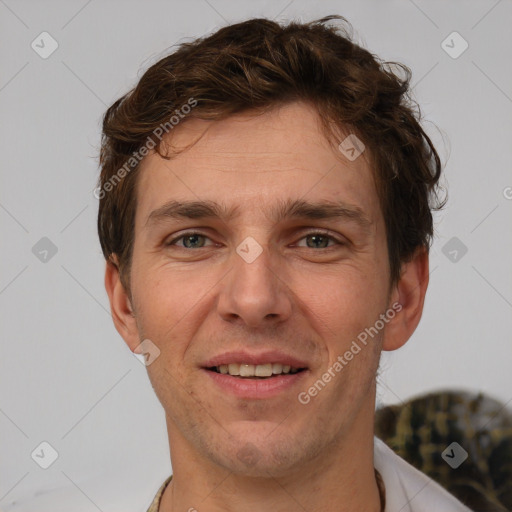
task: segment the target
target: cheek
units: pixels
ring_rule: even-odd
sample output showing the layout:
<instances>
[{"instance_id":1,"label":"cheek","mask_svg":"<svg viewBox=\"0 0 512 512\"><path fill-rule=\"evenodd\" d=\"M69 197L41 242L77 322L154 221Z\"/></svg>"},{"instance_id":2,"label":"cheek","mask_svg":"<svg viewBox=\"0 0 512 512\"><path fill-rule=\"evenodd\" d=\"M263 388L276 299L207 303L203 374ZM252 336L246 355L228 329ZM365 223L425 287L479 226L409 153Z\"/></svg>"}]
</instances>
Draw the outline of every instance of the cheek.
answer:
<instances>
[{"instance_id":1,"label":"cheek","mask_svg":"<svg viewBox=\"0 0 512 512\"><path fill-rule=\"evenodd\" d=\"M166 263L149 263L133 280L133 295L136 302L137 323L139 327L140 334L156 343L162 353L162 360L166 361L170 368L187 361L186 354L190 341L194 339L196 332L212 309L212 289L222 275L212 271L200 272L194 265L177 267Z\"/></svg>"},{"instance_id":2,"label":"cheek","mask_svg":"<svg viewBox=\"0 0 512 512\"><path fill-rule=\"evenodd\" d=\"M178 329L182 320L192 308L197 299L197 291L193 285L187 286L179 272L172 272L163 268L152 268L138 274L133 273L132 289L136 307L137 321L140 329L146 337L161 341L172 335L174 330Z\"/></svg>"},{"instance_id":3,"label":"cheek","mask_svg":"<svg viewBox=\"0 0 512 512\"><path fill-rule=\"evenodd\" d=\"M152 316L163 310L173 317L178 316L186 311L188 304L193 301L197 301L200 291L198 286L200 280L192 266L184 266L178 267L162 256L150 256L140 259L136 268L139 272L133 271L134 294L138 299L139 304Z\"/></svg>"},{"instance_id":4,"label":"cheek","mask_svg":"<svg viewBox=\"0 0 512 512\"><path fill-rule=\"evenodd\" d=\"M305 307L315 325L315 329L324 339L329 340L339 351L368 326L373 324L385 307L385 292L382 283L384 277L376 275L371 269L355 269L347 266L322 275L312 276L310 272L302 281L296 283L296 295L302 298Z\"/></svg>"}]
</instances>

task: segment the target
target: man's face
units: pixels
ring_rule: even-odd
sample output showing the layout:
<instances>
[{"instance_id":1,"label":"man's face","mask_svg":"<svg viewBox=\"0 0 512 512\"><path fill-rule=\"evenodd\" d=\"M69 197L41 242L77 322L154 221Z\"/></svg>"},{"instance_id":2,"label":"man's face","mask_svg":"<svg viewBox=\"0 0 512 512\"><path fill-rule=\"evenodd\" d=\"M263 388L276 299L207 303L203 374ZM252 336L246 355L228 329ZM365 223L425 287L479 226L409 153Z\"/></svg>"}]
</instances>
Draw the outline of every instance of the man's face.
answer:
<instances>
[{"instance_id":1,"label":"man's face","mask_svg":"<svg viewBox=\"0 0 512 512\"><path fill-rule=\"evenodd\" d=\"M148 368L150 379L166 413L171 444L206 463L220 465L232 471L249 474L285 474L292 466L329 454L334 443L372 433L375 376L381 347L380 332L361 350L305 404L298 400L347 352L360 333L373 325L390 305L389 267L384 223L372 175L364 154L352 162L331 148L321 132L316 112L304 104L294 103L255 118L244 114L217 123L191 119L172 131L172 145L179 148L191 143L208 127L203 137L191 148L169 161L152 154L143 161L139 176L131 282L134 312L140 340L150 339L162 353ZM232 217L182 217L162 212L171 201L216 203L223 213L233 212ZM267 375L270 367L279 374L271 377L251 378L225 374L226 368L211 368L232 363L230 370ZM342 206L339 217L312 214L320 203ZM300 217L286 207L297 201L314 205L310 208L300 208ZM301 371L279 375L281 363ZM244 366L241 371L237 365L260 362L261 367ZM204 212L196 207L194 216Z\"/></svg>"}]
</instances>

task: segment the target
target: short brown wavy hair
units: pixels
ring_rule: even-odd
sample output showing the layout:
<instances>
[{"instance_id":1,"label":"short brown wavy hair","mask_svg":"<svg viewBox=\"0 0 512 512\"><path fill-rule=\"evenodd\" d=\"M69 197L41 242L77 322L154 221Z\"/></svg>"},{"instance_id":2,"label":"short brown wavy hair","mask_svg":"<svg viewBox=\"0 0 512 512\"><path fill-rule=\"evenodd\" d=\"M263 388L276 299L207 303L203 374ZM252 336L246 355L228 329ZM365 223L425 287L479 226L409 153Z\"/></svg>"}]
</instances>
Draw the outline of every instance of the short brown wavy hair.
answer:
<instances>
[{"instance_id":1,"label":"short brown wavy hair","mask_svg":"<svg viewBox=\"0 0 512 512\"><path fill-rule=\"evenodd\" d=\"M104 257L118 265L123 284L128 291L134 233L138 160L132 158L149 140L161 156L161 139L156 139L155 132L192 99L197 103L182 122L190 118L221 120L235 114L255 109L264 111L284 103L302 101L312 104L318 112L330 143L339 144L339 130L352 132L364 143L372 168L386 227L391 283L399 279L402 263L410 259L418 247L429 249L433 233L432 209L441 207L437 192L441 169L440 159L431 141L420 125L421 111L410 95L411 70L402 64L382 61L352 41L351 26L344 17L334 15L307 23L292 22L282 25L267 19L252 19L222 28L212 35L179 45L177 50L150 67L133 89L114 103L104 114L100 161L98 231Z\"/></svg>"}]
</instances>

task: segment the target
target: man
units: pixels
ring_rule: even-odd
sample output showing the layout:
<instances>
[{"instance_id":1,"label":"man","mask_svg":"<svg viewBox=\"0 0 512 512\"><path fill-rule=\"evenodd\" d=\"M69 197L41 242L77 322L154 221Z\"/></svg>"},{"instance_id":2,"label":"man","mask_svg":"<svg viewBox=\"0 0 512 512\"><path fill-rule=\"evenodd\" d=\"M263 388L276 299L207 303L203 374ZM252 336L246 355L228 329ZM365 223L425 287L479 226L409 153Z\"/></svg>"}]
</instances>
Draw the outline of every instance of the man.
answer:
<instances>
[{"instance_id":1,"label":"man","mask_svg":"<svg viewBox=\"0 0 512 512\"><path fill-rule=\"evenodd\" d=\"M328 24L337 17L328 17L313 23L281 25L260 18L223 28L209 37L186 44L148 69L134 90L113 104L104 116L98 226L102 248L107 261L105 280L115 326L132 351L144 354L151 383L166 412L173 476L163 484L149 510L165 512L182 510L377 511L469 510L373 437L376 377L381 350L395 350L407 341L419 323L428 282L428 250L432 233L431 208L437 205L436 186L441 170L439 157L420 125L408 95L409 70L402 79L351 40L347 33Z\"/></svg>"}]
</instances>

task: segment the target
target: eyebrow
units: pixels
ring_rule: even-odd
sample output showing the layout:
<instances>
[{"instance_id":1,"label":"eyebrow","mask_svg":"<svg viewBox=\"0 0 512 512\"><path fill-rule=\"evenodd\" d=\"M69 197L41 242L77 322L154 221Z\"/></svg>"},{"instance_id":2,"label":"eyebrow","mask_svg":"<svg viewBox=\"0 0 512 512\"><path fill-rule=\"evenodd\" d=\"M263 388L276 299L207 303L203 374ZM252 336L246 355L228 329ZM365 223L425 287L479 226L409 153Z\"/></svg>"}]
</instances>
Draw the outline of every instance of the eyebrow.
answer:
<instances>
[{"instance_id":1,"label":"eyebrow","mask_svg":"<svg viewBox=\"0 0 512 512\"><path fill-rule=\"evenodd\" d=\"M267 218L277 223L286 219L333 220L337 219L353 221L366 231L371 227L372 223L360 207L342 202L323 201L317 202L307 202L299 199L295 200L291 199L277 203L266 214ZM150 213L146 222L146 228L156 223L170 219L217 219L223 221L229 221L240 216L239 204L231 207L212 201L186 201L182 202L171 200Z\"/></svg>"}]
</instances>

